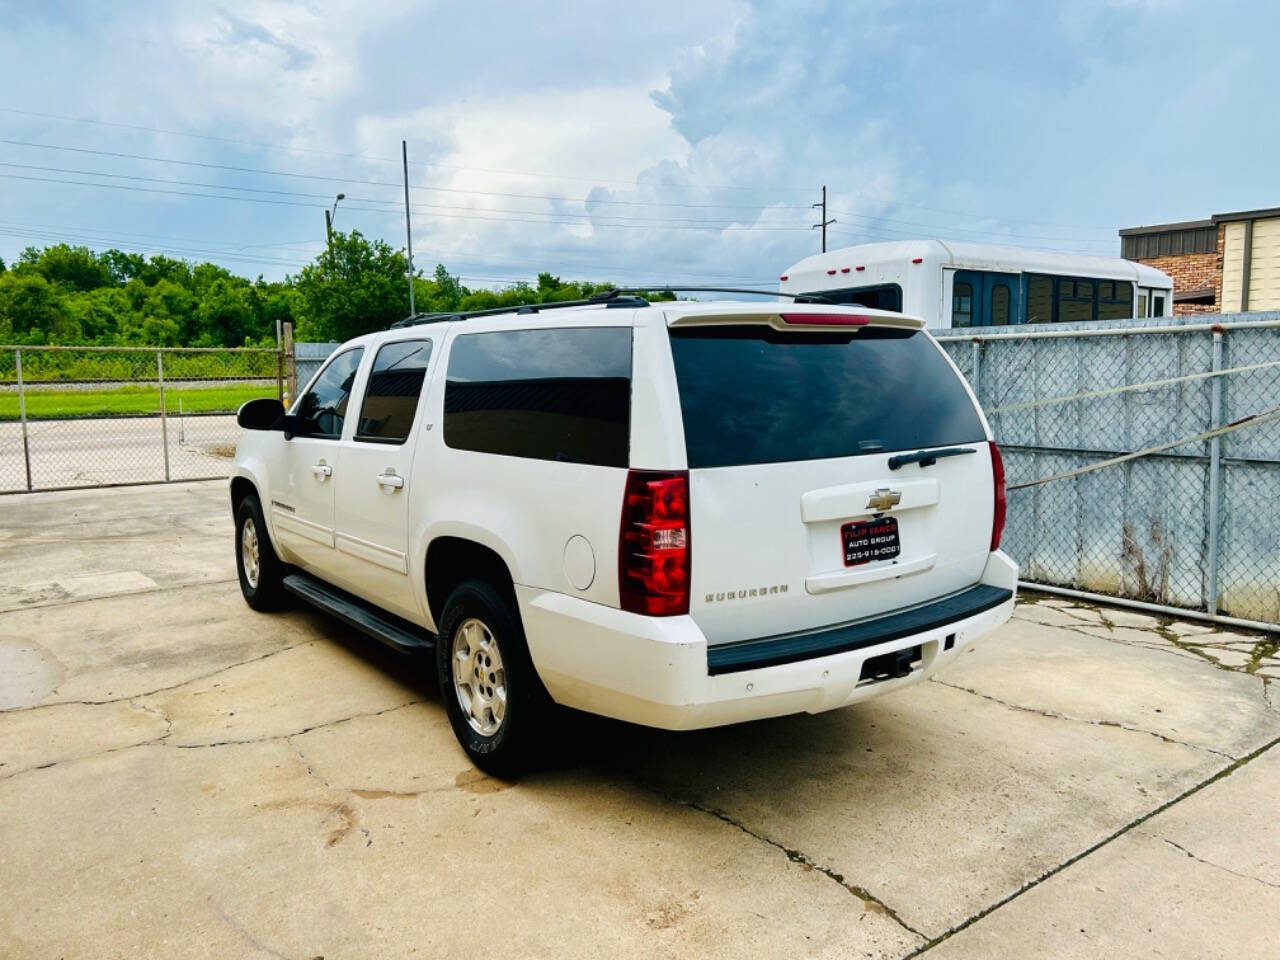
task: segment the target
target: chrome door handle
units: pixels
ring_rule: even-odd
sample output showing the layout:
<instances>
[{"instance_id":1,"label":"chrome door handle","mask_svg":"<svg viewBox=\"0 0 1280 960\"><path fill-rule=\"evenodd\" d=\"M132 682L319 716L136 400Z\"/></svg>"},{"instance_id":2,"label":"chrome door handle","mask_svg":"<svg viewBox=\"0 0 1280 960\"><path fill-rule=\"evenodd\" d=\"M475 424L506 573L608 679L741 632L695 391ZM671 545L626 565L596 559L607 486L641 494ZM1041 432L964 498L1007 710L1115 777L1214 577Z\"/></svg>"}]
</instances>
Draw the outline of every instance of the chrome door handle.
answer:
<instances>
[{"instance_id":1,"label":"chrome door handle","mask_svg":"<svg viewBox=\"0 0 1280 960\"><path fill-rule=\"evenodd\" d=\"M389 472L379 474L375 478L380 485L384 487L399 489L404 487L404 478L394 473Z\"/></svg>"},{"instance_id":2,"label":"chrome door handle","mask_svg":"<svg viewBox=\"0 0 1280 960\"><path fill-rule=\"evenodd\" d=\"M314 476L322 482L332 475L332 469L329 465L322 463L318 463L311 466L311 470Z\"/></svg>"}]
</instances>

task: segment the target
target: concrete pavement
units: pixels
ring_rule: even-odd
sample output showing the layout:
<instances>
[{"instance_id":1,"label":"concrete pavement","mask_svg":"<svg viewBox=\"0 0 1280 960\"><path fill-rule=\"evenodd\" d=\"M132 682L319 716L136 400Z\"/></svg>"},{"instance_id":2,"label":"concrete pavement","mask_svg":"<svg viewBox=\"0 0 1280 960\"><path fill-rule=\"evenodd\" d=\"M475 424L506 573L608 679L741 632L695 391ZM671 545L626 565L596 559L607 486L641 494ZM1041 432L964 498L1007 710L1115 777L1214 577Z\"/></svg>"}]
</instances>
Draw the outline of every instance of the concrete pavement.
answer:
<instances>
[{"instance_id":1,"label":"concrete pavement","mask_svg":"<svg viewBox=\"0 0 1280 960\"><path fill-rule=\"evenodd\" d=\"M243 605L235 580L224 482L0 498L0 903L0 956L15 957L707 956L712 957L1258 957L1274 955L1270 919L1280 907L1279 704L1267 676L1280 676L1275 641L1042 597L1020 605L1014 621L935 681L844 711L675 735L581 717L567 727L559 761L514 785L482 776L463 759L421 662L394 654L305 609L263 617Z\"/></svg>"}]
</instances>

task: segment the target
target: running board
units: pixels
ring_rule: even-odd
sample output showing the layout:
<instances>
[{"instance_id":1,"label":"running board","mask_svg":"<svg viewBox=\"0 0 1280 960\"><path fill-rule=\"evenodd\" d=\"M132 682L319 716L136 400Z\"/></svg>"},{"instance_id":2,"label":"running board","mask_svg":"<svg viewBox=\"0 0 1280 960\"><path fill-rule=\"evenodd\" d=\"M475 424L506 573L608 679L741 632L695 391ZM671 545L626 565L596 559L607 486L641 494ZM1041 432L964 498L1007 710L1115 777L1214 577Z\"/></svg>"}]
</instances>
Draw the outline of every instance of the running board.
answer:
<instances>
[{"instance_id":1,"label":"running board","mask_svg":"<svg viewBox=\"0 0 1280 960\"><path fill-rule=\"evenodd\" d=\"M348 625L403 652L430 649L434 646L435 637L424 629L375 607L353 595L303 572L297 571L284 576L282 583L287 591L335 617Z\"/></svg>"}]
</instances>

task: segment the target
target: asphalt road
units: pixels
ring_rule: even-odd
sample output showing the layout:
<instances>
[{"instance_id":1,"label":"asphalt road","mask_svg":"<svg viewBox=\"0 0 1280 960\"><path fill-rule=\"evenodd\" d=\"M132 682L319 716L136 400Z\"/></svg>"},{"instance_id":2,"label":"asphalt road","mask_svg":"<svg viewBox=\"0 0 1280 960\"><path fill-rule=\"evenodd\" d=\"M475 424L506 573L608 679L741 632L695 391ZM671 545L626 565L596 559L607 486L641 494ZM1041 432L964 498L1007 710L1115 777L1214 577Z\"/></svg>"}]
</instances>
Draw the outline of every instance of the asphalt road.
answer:
<instances>
[{"instance_id":1,"label":"asphalt road","mask_svg":"<svg viewBox=\"0 0 1280 960\"><path fill-rule=\"evenodd\" d=\"M161 421L157 416L58 420L37 420L27 423L32 489L45 490L67 487L150 482L165 480L164 444ZM234 414L167 418L170 478L193 479L227 475L237 436ZM0 422L0 493L28 489L20 422Z\"/></svg>"},{"instance_id":2,"label":"asphalt road","mask_svg":"<svg viewBox=\"0 0 1280 960\"><path fill-rule=\"evenodd\" d=\"M841 711L678 735L575 717L564 731L555 763L515 784L484 777L459 751L423 662L395 654L304 608L263 616L245 607L234 579L231 520L223 482L12 496L0 504L0 957L222 958L577 957L858 958L1258 958L1275 956L1274 918L1280 913L1280 706L1268 675L1280 676L1274 640L1046 598L1024 598L1011 621L935 680Z\"/></svg>"}]
</instances>

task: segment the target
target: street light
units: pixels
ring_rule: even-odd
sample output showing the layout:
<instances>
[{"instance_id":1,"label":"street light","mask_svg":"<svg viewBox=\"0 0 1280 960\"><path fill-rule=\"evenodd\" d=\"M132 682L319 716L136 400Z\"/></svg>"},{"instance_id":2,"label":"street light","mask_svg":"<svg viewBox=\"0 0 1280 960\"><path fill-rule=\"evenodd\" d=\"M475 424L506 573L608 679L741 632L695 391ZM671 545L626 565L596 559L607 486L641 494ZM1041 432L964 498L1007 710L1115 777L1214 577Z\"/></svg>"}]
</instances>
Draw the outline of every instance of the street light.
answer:
<instances>
[{"instance_id":1,"label":"street light","mask_svg":"<svg viewBox=\"0 0 1280 960\"><path fill-rule=\"evenodd\" d=\"M333 204L332 210L325 210L326 235L331 271L333 267L332 230L332 223L333 219L336 215L336 209L339 202L346 198L344 193L338 193Z\"/></svg>"}]
</instances>

